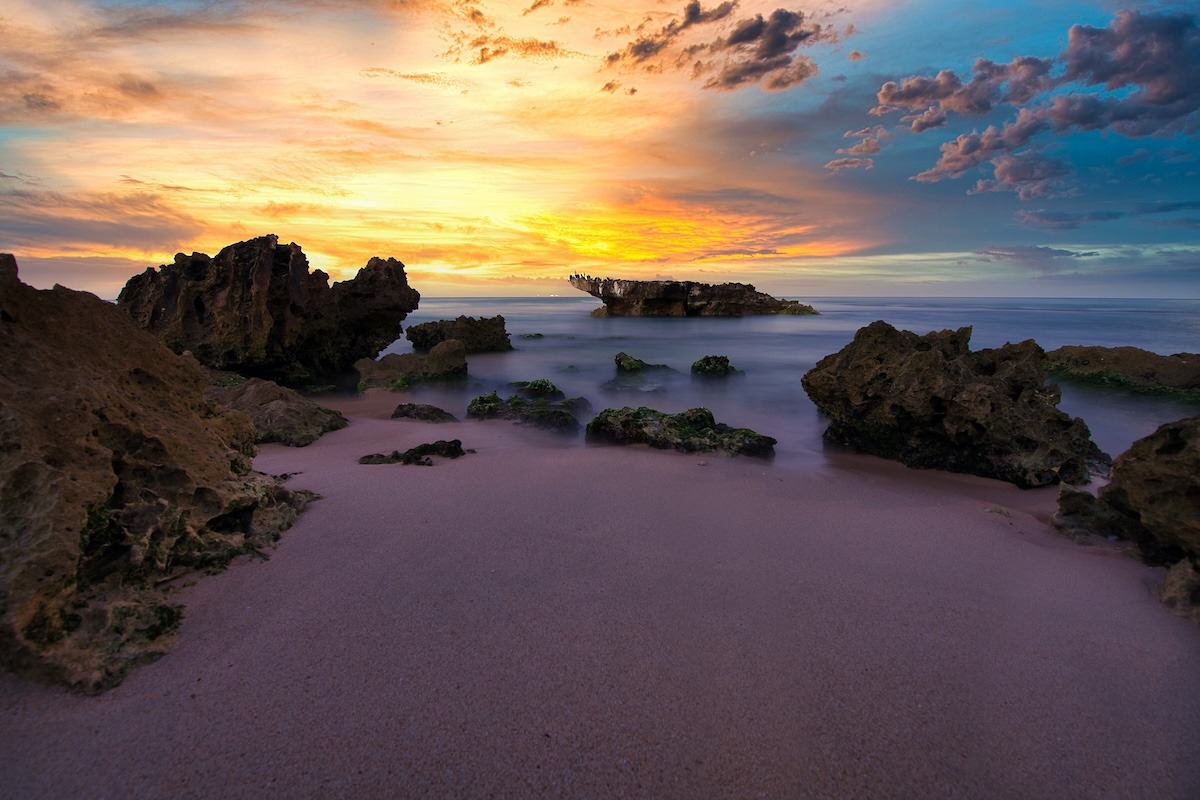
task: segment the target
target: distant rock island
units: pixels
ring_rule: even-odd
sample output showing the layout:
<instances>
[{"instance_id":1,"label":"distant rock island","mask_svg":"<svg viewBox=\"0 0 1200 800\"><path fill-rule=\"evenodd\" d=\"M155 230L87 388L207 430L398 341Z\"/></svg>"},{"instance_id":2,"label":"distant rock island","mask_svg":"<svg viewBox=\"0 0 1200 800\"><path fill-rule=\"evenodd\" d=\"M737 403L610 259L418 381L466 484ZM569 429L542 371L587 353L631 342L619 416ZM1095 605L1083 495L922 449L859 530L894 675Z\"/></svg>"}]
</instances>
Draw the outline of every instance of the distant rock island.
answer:
<instances>
[{"instance_id":1,"label":"distant rock island","mask_svg":"<svg viewBox=\"0 0 1200 800\"><path fill-rule=\"evenodd\" d=\"M810 306L796 301L778 299L756 290L753 285L737 283L707 284L690 281L645 281L598 278L577 274L568 278L572 286L601 300L605 305L592 313L596 316L640 316L663 317L767 315L771 314L810 315L819 313Z\"/></svg>"}]
</instances>

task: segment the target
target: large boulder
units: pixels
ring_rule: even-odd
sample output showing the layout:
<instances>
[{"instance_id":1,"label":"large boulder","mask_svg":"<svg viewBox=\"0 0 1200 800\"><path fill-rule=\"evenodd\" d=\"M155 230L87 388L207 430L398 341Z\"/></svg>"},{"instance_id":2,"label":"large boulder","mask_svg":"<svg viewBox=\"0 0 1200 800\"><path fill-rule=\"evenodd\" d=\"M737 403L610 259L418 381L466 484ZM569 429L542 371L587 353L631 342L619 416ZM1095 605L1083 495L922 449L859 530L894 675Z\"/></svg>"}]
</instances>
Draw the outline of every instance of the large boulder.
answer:
<instances>
[{"instance_id":1,"label":"large boulder","mask_svg":"<svg viewBox=\"0 0 1200 800\"><path fill-rule=\"evenodd\" d=\"M445 320L430 322L409 326L404 334L411 343L417 352L427 352L441 342L452 339L462 341L467 353L494 352L505 352L513 349L509 336L505 328L505 321L503 316L498 315L491 318L477 318L466 316L460 316L453 320Z\"/></svg>"},{"instance_id":2,"label":"large boulder","mask_svg":"<svg viewBox=\"0 0 1200 800\"><path fill-rule=\"evenodd\" d=\"M0 662L11 670L95 692L116 684L131 667L162 655L173 642L182 613L159 585L182 570L215 567L244 552L257 550L277 539L312 495L286 490L277 479L251 471L254 430L246 415L205 401L206 374L194 360L175 355L114 306L90 294L59 287L41 292L20 282L13 256L0 255L0 508Z\"/></svg>"},{"instance_id":3,"label":"large boulder","mask_svg":"<svg viewBox=\"0 0 1200 800\"><path fill-rule=\"evenodd\" d=\"M850 345L822 360L801 379L805 391L830 422L824 438L918 468L935 468L1001 479L1023 487L1086 482L1092 472L1102 469L1110 460L1092 442L1087 424L1058 410L1059 389L1046 383L1041 363L1042 350L1031 340L994 349L970 351L971 327L918 335L878 321L858 331Z\"/></svg>"},{"instance_id":4,"label":"large boulder","mask_svg":"<svg viewBox=\"0 0 1200 800\"><path fill-rule=\"evenodd\" d=\"M716 421L711 411L706 408L694 408L680 413L672 414L645 407L604 408L586 427L587 438L591 441L617 444L634 444L643 443L657 449L672 449L684 452L725 452L731 455L745 455L763 458L772 457L777 440L747 428L736 428Z\"/></svg>"},{"instance_id":5,"label":"large boulder","mask_svg":"<svg viewBox=\"0 0 1200 800\"><path fill-rule=\"evenodd\" d=\"M191 351L203 365L298 386L328 383L348 371L357 359L374 357L400 336L400 323L419 303L419 293L408 286L404 265L395 259L372 258L354 279L329 285L327 275L319 270L311 272L299 244L280 245L274 234L227 246L214 257L199 253L176 255L174 263L132 277L118 296L118 303L134 320L176 352Z\"/></svg>"},{"instance_id":6,"label":"large boulder","mask_svg":"<svg viewBox=\"0 0 1200 800\"><path fill-rule=\"evenodd\" d=\"M360 377L360 388L375 387L393 389L405 388L415 383L460 378L467 374L466 349L459 340L448 340L433 347L429 354L408 353L402 354L390 353L377 360L369 358L360 359L353 365Z\"/></svg>"},{"instance_id":7,"label":"large boulder","mask_svg":"<svg viewBox=\"0 0 1200 800\"><path fill-rule=\"evenodd\" d=\"M1200 398L1200 353L1179 353L1172 355L1160 355L1143 349L1131 347L1065 346L1045 353L1045 368L1057 377L1072 379L1079 382L1122 387L1142 392L1189 395Z\"/></svg>"},{"instance_id":8,"label":"large boulder","mask_svg":"<svg viewBox=\"0 0 1200 800\"><path fill-rule=\"evenodd\" d=\"M249 416L255 428L255 442L260 443L278 442L288 446L307 446L325 433L347 427L348 421L340 412L322 407L292 389L259 378L250 378L230 386L209 386L205 393L208 400L218 402Z\"/></svg>"},{"instance_id":9,"label":"large boulder","mask_svg":"<svg viewBox=\"0 0 1200 800\"><path fill-rule=\"evenodd\" d=\"M1180 614L1200 622L1200 494L1200 415L1160 426L1154 433L1137 441L1113 462L1110 481L1094 496L1082 489L1060 489L1059 509L1053 519L1055 527L1074 535L1088 533L1131 540L1137 544L1144 559L1153 564L1172 565L1167 579L1160 589L1160 597Z\"/></svg>"},{"instance_id":10,"label":"large boulder","mask_svg":"<svg viewBox=\"0 0 1200 800\"><path fill-rule=\"evenodd\" d=\"M767 315L771 314L810 315L817 313L812 307L796 301L778 299L758 291L750 284L730 283L715 285L689 281L644 281L597 278L575 274L568 279L572 286L601 300L605 305L592 313L596 316L642 316L665 317Z\"/></svg>"}]
</instances>

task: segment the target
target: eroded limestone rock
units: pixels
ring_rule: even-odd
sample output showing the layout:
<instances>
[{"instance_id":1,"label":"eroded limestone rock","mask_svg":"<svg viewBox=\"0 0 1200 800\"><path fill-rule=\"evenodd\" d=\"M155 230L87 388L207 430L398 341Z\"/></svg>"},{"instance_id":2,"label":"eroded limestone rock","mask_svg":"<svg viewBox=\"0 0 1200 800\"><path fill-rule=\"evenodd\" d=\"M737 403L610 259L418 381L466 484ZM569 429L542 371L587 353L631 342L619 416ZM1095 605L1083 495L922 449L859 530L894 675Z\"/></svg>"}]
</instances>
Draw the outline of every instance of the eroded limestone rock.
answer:
<instances>
[{"instance_id":1,"label":"eroded limestone rock","mask_svg":"<svg viewBox=\"0 0 1200 800\"><path fill-rule=\"evenodd\" d=\"M601 300L605 305L592 313L596 316L646 316L663 317L767 315L771 314L810 315L818 313L810 306L796 301L778 299L758 291L750 284L730 283L716 285L687 281L644 281L597 278L576 274L568 279L572 286Z\"/></svg>"},{"instance_id":2,"label":"eroded limestone rock","mask_svg":"<svg viewBox=\"0 0 1200 800\"><path fill-rule=\"evenodd\" d=\"M220 566L238 554L265 547L290 525L312 494L287 490L278 479L251 471L255 430L245 414L205 401L205 374L195 361L175 355L114 306L90 294L59 287L41 292L20 282L13 256L0 255L0 663L20 673L96 692L115 685L132 668L169 650L182 614L159 583L183 570Z\"/></svg>"},{"instance_id":3,"label":"eroded limestone rock","mask_svg":"<svg viewBox=\"0 0 1200 800\"><path fill-rule=\"evenodd\" d=\"M460 316L453 320L443 320L409 326L404 334L411 343L417 352L428 352L439 343L452 339L456 339L462 342L467 353L494 352L505 352L513 349L503 316L498 315L491 318L477 318L466 316Z\"/></svg>"},{"instance_id":4,"label":"eroded limestone rock","mask_svg":"<svg viewBox=\"0 0 1200 800\"><path fill-rule=\"evenodd\" d=\"M975 352L969 349L971 327L918 335L878 321L859 330L850 344L821 361L801 379L806 392L830 422L824 438L870 453L901 461L912 467L943 469L1005 480L1022 487L1086 482L1093 471L1101 471L1110 460L1093 443L1085 423L1058 410L1059 388L1046 384L1041 364L1042 351L1033 340Z\"/></svg>"},{"instance_id":5,"label":"eroded limestone rock","mask_svg":"<svg viewBox=\"0 0 1200 800\"><path fill-rule=\"evenodd\" d=\"M117 302L141 327L158 337L175 352L191 351L202 364L297 387L333 382L358 359L372 358L400 336L400 322L418 305L420 294L408 286L404 265L395 259L372 258L354 279L329 285L327 275L319 270L311 272L299 244L280 245L274 234L226 246L214 257L199 253L177 255L174 262L130 278Z\"/></svg>"},{"instance_id":6,"label":"eroded limestone rock","mask_svg":"<svg viewBox=\"0 0 1200 800\"><path fill-rule=\"evenodd\" d=\"M401 389L420 382L459 378L465 376L468 368L465 348L459 340L448 340L435 345L428 354L408 353L402 354L390 353L377 360L367 358L355 362L354 369L359 373L361 386L365 388L375 387L393 389Z\"/></svg>"},{"instance_id":7,"label":"eroded limestone rock","mask_svg":"<svg viewBox=\"0 0 1200 800\"><path fill-rule=\"evenodd\" d=\"M252 378L231 386L209 386L205 393L209 400L221 403L249 416L255 428L255 442L260 443L278 442L290 446L306 446L321 437L324 433L346 427L348 422L340 412L322 407L292 389L261 379Z\"/></svg>"},{"instance_id":8,"label":"eroded limestone rock","mask_svg":"<svg viewBox=\"0 0 1200 800\"><path fill-rule=\"evenodd\" d=\"M1176 394L1200 398L1200 354L1184 353L1161 355L1135 347L1065 346L1045 353L1045 368L1054 375L1085 383L1122 387L1142 392Z\"/></svg>"}]
</instances>

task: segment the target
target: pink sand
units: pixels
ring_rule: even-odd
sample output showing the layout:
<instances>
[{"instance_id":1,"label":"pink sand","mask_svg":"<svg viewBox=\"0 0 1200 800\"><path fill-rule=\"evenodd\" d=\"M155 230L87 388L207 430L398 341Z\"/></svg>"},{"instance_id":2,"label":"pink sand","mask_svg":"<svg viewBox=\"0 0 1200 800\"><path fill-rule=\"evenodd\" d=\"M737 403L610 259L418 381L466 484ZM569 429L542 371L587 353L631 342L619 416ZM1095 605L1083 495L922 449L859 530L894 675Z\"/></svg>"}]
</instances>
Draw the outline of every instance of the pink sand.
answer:
<instances>
[{"instance_id":1,"label":"pink sand","mask_svg":"<svg viewBox=\"0 0 1200 800\"><path fill-rule=\"evenodd\" d=\"M1151 594L1162 573L1109 548L1079 546L1047 528L1054 490L1024 492L994 481L906 469L874 458L818 454L799 466L617 447L562 446L553 436L496 422L440 425L385 419L394 396L345 403L354 424L305 448L263 447L256 466L323 494L265 562L245 560L176 594L187 607L179 643L170 654L97 699L0 675L0 796L17 798L748 797L1200 798L1200 628L1170 614ZM431 467L357 465L358 455L456 437L478 453Z\"/></svg>"}]
</instances>

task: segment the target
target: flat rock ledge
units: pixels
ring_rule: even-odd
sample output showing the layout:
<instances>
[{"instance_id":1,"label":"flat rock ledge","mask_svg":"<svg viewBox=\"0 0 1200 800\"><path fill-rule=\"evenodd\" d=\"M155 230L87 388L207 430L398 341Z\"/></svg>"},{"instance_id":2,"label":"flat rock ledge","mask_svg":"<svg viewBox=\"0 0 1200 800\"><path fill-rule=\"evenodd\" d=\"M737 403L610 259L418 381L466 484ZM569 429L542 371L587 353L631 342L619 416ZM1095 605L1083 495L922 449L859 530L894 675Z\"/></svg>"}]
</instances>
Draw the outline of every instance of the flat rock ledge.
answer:
<instances>
[{"instance_id":1,"label":"flat rock ledge","mask_svg":"<svg viewBox=\"0 0 1200 800\"><path fill-rule=\"evenodd\" d=\"M1133 347L1065 346L1046 353L1044 363L1047 371L1056 377L1095 385L1119 387L1139 392L1174 395L1200 400L1200 353L1182 353L1163 355Z\"/></svg>"},{"instance_id":2,"label":"flat rock ledge","mask_svg":"<svg viewBox=\"0 0 1200 800\"><path fill-rule=\"evenodd\" d=\"M618 444L645 444L658 449L672 449L684 452L724 452L730 455L743 455L761 458L772 458L777 440L746 428L736 428L716 422L711 411L705 408L694 408L674 415L645 407L626 407L602 410L586 427L588 441Z\"/></svg>"},{"instance_id":3,"label":"flat rock ledge","mask_svg":"<svg viewBox=\"0 0 1200 800\"><path fill-rule=\"evenodd\" d=\"M776 315L813 315L819 313L810 306L797 301L778 299L756 290L753 285L740 283L708 284L690 281L645 281L598 278L576 274L568 278L572 286L601 300L605 305L593 312L593 316L635 316L668 317Z\"/></svg>"}]
</instances>

